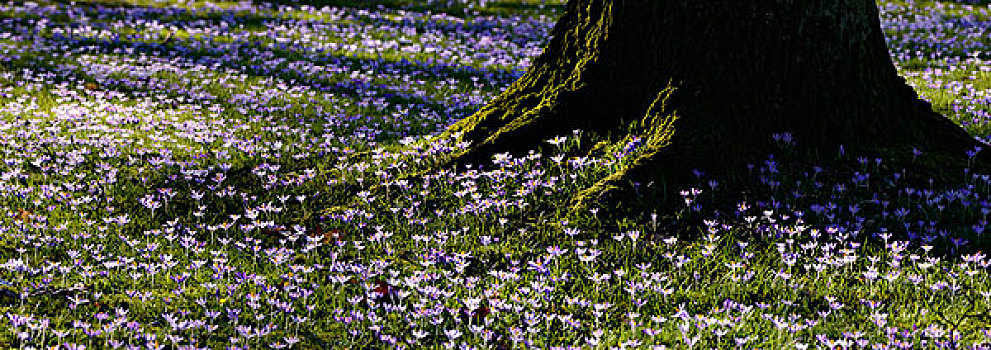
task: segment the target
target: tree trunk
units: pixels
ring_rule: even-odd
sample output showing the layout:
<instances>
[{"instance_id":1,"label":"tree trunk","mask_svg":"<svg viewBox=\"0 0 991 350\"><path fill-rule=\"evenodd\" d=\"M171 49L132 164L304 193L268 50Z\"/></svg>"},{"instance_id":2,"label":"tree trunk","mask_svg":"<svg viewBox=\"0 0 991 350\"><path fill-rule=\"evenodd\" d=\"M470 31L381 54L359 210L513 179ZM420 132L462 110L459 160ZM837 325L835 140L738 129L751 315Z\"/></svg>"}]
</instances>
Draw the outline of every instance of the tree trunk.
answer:
<instances>
[{"instance_id":1,"label":"tree trunk","mask_svg":"<svg viewBox=\"0 0 991 350\"><path fill-rule=\"evenodd\" d=\"M772 133L792 132L797 143L810 153L835 154L841 144L849 151L879 149L917 149L961 156L981 144L948 119L936 113L898 76L889 56L880 25L878 7L870 0L571 0L553 31L551 41L527 73L487 106L446 130L473 145L453 160L455 164L487 164L492 155L499 152L519 152L539 147L544 140L579 129L617 140L636 135L643 139L648 151L628 167L589 191L599 193L626 179L659 180L677 187L693 168L713 173L732 170L772 150Z\"/></svg>"}]
</instances>

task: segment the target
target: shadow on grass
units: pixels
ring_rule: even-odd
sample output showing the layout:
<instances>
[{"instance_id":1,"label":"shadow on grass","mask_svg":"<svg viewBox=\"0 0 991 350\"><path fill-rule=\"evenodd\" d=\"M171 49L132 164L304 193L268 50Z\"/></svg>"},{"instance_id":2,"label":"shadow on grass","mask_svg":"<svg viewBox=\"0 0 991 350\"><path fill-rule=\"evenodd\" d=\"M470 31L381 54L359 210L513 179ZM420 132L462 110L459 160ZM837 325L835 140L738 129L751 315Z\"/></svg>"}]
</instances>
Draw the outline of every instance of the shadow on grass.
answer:
<instances>
[{"instance_id":1,"label":"shadow on grass","mask_svg":"<svg viewBox=\"0 0 991 350\"><path fill-rule=\"evenodd\" d=\"M537 15L554 16L563 12L564 4L554 3L542 5L536 2L523 2L516 0L505 0L488 3L485 7L471 7L455 2L447 4L448 0L440 1L357 0L287 0L257 1L251 3L262 8L271 7L283 7L299 9L305 5L318 8L327 7L370 11L383 10L417 12L428 14L443 14L457 18L466 18L472 16L496 16ZM53 5L81 10L100 15L117 11L126 15L128 11L138 12L150 19L155 19L164 22L179 22L184 15L196 20L227 20L234 19L247 27L260 25L264 20L275 19L267 16L259 16L254 12L230 10L222 8L210 8L192 9L174 6L153 6L136 4L123 0L82 0L78 1L56 0L36 0L41 5ZM18 0L13 4L24 5L26 1ZM365 21L366 24L377 24Z\"/></svg>"},{"instance_id":2,"label":"shadow on grass","mask_svg":"<svg viewBox=\"0 0 991 350\"><path fill-rule=\"evenodd\" d=\"M392 104L417 105L436 110L449 110L453 107L425 96L419 96L395 87L350 78L342 73L315 76L291 69L277 70L261 64L248 55L232 61L221 57L231 51L241 52L262 47L258 42L236 43L228 44L219 52L207 47L196 46L193 41L175 40L165 44L152 42L99 40L86 38L81 40L63 37L49 39L62 45L72 48L95 46L108 52L118 49L129 49L152 56L168 58L192 65L206 65L217 64L221 67L228 68L252 77L262 78L269 77L295 82L318 91L333 93L346 97L358 99L373 91ZM453 78L468 84L472 78L481 78L493 74L468 67L384 58L376 59L342 55L316 51L307 52L310 48L285 46L280 48L266 47L265 51L274 52L276 57L294 61L305 61L320 65L326 65L376 71L395 71L401 73L426 73L428 84L435 85L446 79ZM512 73L503 71L496 75L503 81L512 80Z\"/></svg>"},{"instance_id":3,"label":"shadow on grass","mask_svg":"<svg viewBox=\"0 0 991 350\"><path fill-rule=\"evenodd\" d=\"M401 57L380 57L374 58L328 52L313 47L272 44L260 41L237 41L202 46L198 40L173 38L159 42L124 38L106 39L54 35L44 38L67 50L95 46L100 51L111 52L116 49L128 49L153 56L164 57L195 65L203 62L218 63L223 67L232 69L254 77L271 77L297 81L319 91L336 93L348 97L357 98L370 91L375 91L385 96L387 102L395 104L418 105L439 110L445 110L451 107L424 97L397 90L391 87L348 78L341 73L325 74L317 76L294 70L276 70L257 62L252 56L242 56L232 60L225 56L232 52L248 52L260 50L273 53L273 58L282 58L288 61L302 61L320 65L331 65L341 67L352 67L375 71L386 70L402 73L419 73L427 76L427 83L434 85L445 79L454 78L467 85L480 78L494 78L500 81L512 81L514 72L498 69L480 69L436 62L413 60ZM197 21L217 16L209 12L193 12L175 15L179 17L189 16L188 21ZM260 22L273 18L257 15L248 19L253 22ZM83 11L106 12L92 7ZM0 12L0 17L14 18L9 14ZM68 18L62 18L63 24L72 24ZM31 66L30 62L22 62L21 66ZM132 5L126 5L131 10L139 7ZM155 9L146 7L141 10L151 11Z\"/></svg>"},{"instance_id":4,"label":"shadow on grass","mask_svg":"<svg viewBox=\"0 0 991 350\"><path fill-rule=\"evenodd\" d=\"M233 27L244 26L237 31L249 32L267 29L266 21L289 21L296 25L306 25L310 20L288 18L247 11L207 10L191 10L183 8L142 6L125 3L105 8L103 3L116 4L119 0L100 0L83 3L95 6L71 5L62 0L48 0L72 9L74 13L91 17L119 16L123 19L142 19L158 21L163 26L181 23L200 23L204 21L227 22ZM406 18L400 20L359 18L358 20L350 19L335 24L338 31L348 31L349 28L363 26L380 27L385 24L397 25L405 28L389 28L397 31L409 27L419 30L427 28L432 32L458 36L476 34L482 35L499 26L488 21L455 25L427 18L412 19ZM513 73L505 69L495 68L480 68L432 62L423 62L411 57L394 59L391 62L405 66L414 65L422 71L444 74L451 77L468 76L481 76L489 72L493 74ZM318 48L308 47L287 47L283 44L282 47L267 47L279 57L307 59L314 61L326 61L326 54ZM158 48L162 50L176 49L177 54L199 57L219 54L210 51L191 40L187 43ZM264 42L235 39L226 49L238 50L264 47ZM49 18L49 26L53 23L66 27L74 27L79 25L75 19L63 14L58 14ZM361 4L380 3L377 1L349 1L340 0L331 2L361 8ZM154 49L155 42L144 42L133 40L123 40L142 47ZM536 6L523 4L505 5L498 3L494 7L504 6L515 7ZM0 18L17 19L8 13L0 13ZM161 35L169 35L163 29ZM173 42L178 42L178 38L171 38ZM193 46L194 50L184 50ZM338 56L343 59L349 56Z\"/></svg>"},{"instance_id":5,"label":"shadow on grass","mask_svg":"<svg viewBox=\"0 0 991 350\"><path fill-rule=\"evenodd\" d=\"M467 6L457 1L442 0L436 1L363 0L254 0L254 4L262 4L266 3L280 5L291 6L304 5L357 8L369 10L385 9L424 12L441 13L456 17L465 17L469 15L508 15L526 13L552 15L564 9L564 4L543 0L506 0L489 2L485 7Z\"/></svg>"}]
</instances>

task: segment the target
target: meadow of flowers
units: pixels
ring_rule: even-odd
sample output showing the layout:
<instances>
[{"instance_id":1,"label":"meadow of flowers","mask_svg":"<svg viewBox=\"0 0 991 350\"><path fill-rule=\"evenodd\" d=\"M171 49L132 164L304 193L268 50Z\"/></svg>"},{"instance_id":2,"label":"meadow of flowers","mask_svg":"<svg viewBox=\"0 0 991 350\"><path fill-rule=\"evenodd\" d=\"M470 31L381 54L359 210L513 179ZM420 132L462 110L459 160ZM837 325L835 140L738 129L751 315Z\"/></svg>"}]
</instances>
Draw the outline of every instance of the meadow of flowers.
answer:
<instances>
[{"instance_id":1,"label":"meadow of flowers","mask_svg":"<svg viewBox=\"0 0 991 350\"><path fill-rule=\"evenodd\" d=\"M565 156L584 139L580 131L548 139L551 154L498 154L488 168L433 172L411 179L465 145L430 136L475 111L520 75L541 49L564 0L326 1L330 5L186 0L32 1L0 3L0 348L21 349L280 349L751 348L991 349L991 260L980 250L988 245L991 175L965 172L953 186L918 185L904 180L911 175L878 159L852 158L857 170L847 173L789 160L790 136L776 135L782 150L745 170L754 184L743 201L726 204L719 180L698 173L698 186L680 192L686 205L677 213L645 212L620 221L604 218L597 209L573 214L559 204L616 169L638 151L636 142L595 157ZM960 1L883 1L879 4L893 59L903 75L934 107L982 139L991 133L991 6ZM702 226L690 231L678 222L696 222Z\"/></svg>"}]
</instances>

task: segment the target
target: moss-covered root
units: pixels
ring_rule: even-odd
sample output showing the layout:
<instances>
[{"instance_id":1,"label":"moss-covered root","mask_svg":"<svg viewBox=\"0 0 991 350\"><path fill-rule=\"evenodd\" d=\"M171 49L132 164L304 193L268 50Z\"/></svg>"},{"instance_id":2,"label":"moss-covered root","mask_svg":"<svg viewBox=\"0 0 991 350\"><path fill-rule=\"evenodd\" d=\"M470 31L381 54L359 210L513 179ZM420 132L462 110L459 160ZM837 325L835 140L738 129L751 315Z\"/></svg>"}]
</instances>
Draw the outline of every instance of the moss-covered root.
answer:
<instances>
[{"instance_id":1,"label":"moss-covered root","mask_svg":"<svg viewBox=\"0 0 991 350\"><path fill-rule=\"evenodd\" d=\"M640 181L648 181L657 182L661 190L661 200L666 200L669 187L678 185L682 177L678 175L688 169L679 169L669 149L675 136L676 122L679 118L677 111L670 109L668 103L677 89L670 82L667 87L658 92L642 120L635 122L628 128L630 132L621 138L620 143L624 144L636 137L641 139L643 147L637 155L618 170L599 181L592 186L579 192L571 198L569 205L571 212L579 212L602 206L606 203L614 203L616 199L625 197L624 193L631 191L630 184Z\"/></svg>"}]
</instances>

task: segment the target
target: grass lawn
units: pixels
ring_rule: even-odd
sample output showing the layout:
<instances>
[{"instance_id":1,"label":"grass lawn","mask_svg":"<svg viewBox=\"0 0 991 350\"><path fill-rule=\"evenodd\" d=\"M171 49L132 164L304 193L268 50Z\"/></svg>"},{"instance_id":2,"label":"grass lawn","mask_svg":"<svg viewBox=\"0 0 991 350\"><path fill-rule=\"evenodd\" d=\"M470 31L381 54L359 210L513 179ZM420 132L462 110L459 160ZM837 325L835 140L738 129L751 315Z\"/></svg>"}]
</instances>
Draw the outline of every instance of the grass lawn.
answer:
<instances>
[{"instance_id":1,"label":"grass lawn","mask_svg":"<svg viewBox=\"0 0 991 350\"><path fill-rule=\"evenodd\" d=\"M484 105L524 72L544 44L565 0L275 1L125 0L15 1L0 5L0 349L374 349L753 348L991 349L991 260L982 251L990 247L991 175L973 173L941 174L958 180L951 186L911 184L904 179L921 177L877 160L844 154L857 169L841 172L789 159L791 141L779 134L781 151L739 173L754 179L744 201L728 202L719 180L699 174L698 185L680 192L686 204L681 211L632 213L622 220L607 219L597 209L573 214L559 204L614 171L638 151L635 144L594 157L564 157L583 138L580 130L548 140L560 153L499 155L489 167L462 172L436 171L414 181L404 177L443 161L463 145L431 136ZM980 139L991 138L991 7L982 1L879 1L891 55L903 76L937 109Z\"/></svg>"}]
</instances>

